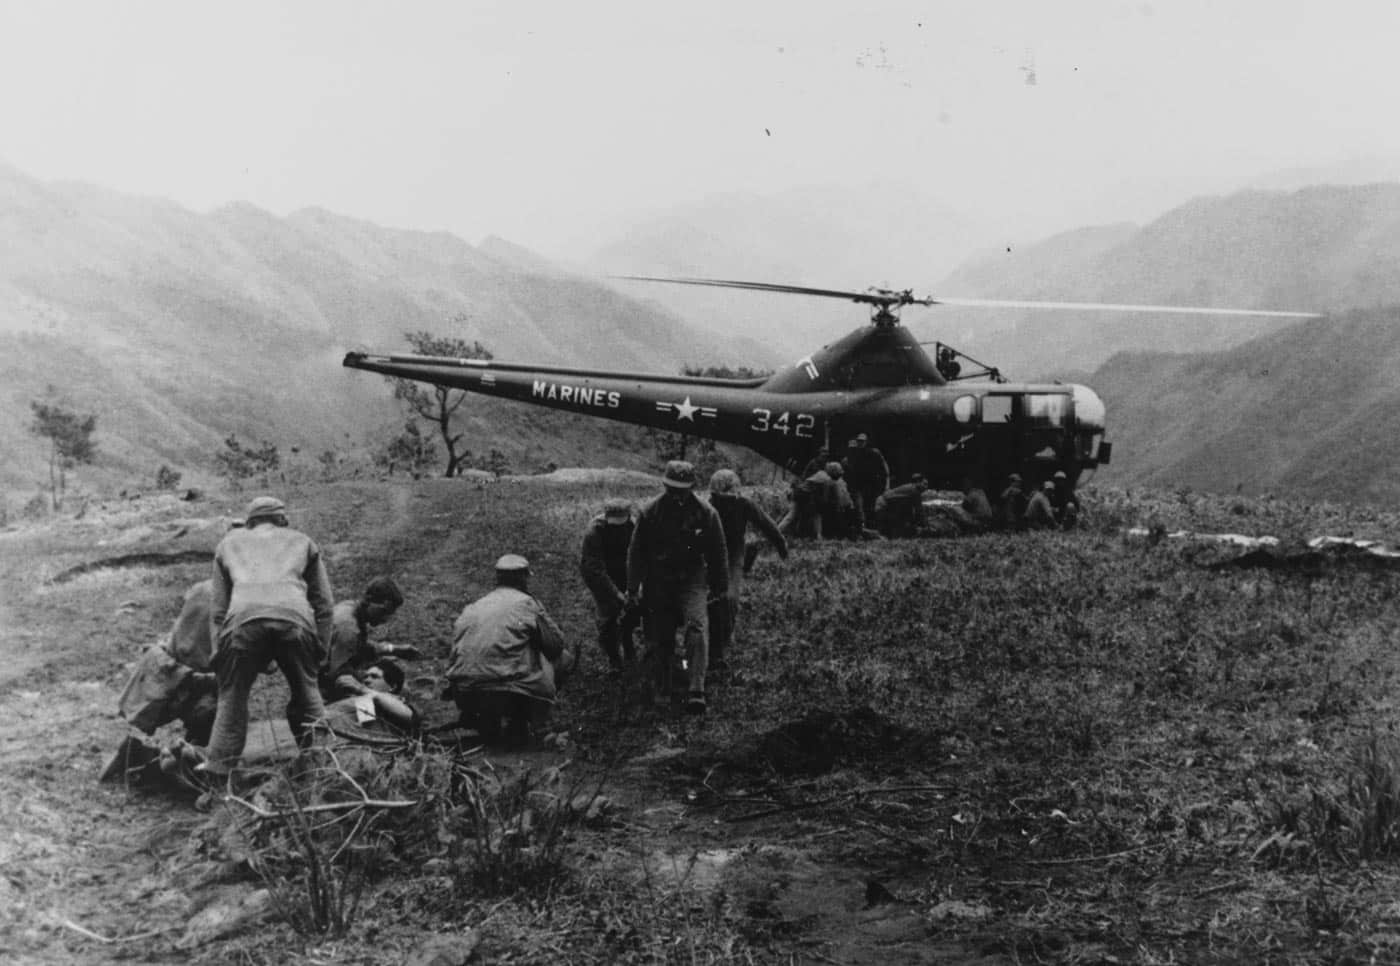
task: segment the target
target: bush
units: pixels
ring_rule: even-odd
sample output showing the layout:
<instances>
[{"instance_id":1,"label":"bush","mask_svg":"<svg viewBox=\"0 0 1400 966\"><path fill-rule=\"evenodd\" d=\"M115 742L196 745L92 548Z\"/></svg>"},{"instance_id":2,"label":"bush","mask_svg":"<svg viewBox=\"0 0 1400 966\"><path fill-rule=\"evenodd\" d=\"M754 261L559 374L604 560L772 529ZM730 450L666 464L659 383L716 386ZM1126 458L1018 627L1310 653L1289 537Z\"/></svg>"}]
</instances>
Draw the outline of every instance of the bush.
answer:
<instances>
[{"instance_id":1,"label":"bush","mask_svg":"<svg viewBox=\"0 0 1400 966\"><path fill-rule=\"evenodd\" d=\"M503 775L484 760L404 738L378 747L320 748L258 792L255 802L241 803L253 813L249 819L250 861L292 928L305 935L342 935L351 927L369 885L389 868L441 864L459 895L508 895L547 889L567 872L566 851L569 829L586 815L597 796L563 780L563 765L537 773L529 768Z\"/></svg>"},{"instance_id":2,"label":"bush","mask_svg":"<svg viewBox=\"0 0 1400 966\"><path fill-rule=\"evenodd\" d=\"M268 485L269 474L280 466L281 458L276 444L266 441L256 448L242 443L232 434L224 442L226 448L215 456L216 470L236 488L245 480L259 475L263 485Z\"/></svg>"},{"instance_id":3,"label":"bush","mask_svg":"<svg viewBox=\"0 0 1400 966\"><path fill-rule=\"evenodd\" d=\"M162 464L157 471L155 477L155 487L162 491L170 491L175 489L179 486L182 476L180 472L175 470L166 464Z\"/></svg>"},{"instance_id":4,"label":"bush","mask_svg":"<svg viewBox=\"0 0 1400 966\"><path fill-rule=\"evenodd\" d=\"M1369 860L1400 855L1400 750L1393 740L1384 740L1374 734L1354 751L1343 772L1335 781L1310 783L1295 793L1270 797L1264 804L1263 830L1269 834L1255 852L1255 857L1275 866L1314 861L1323 853L1343 858Z\"/></svg>"}]
</instances>

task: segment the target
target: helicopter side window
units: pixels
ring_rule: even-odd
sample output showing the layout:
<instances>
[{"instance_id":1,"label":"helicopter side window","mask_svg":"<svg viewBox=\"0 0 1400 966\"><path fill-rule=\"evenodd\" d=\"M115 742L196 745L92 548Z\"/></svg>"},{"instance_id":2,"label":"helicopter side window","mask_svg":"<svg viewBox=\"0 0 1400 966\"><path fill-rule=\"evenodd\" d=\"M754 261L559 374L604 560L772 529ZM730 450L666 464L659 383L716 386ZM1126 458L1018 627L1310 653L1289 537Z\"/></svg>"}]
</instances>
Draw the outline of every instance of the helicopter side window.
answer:
<instances>
[{"instance_id":1,"label":"helicopter side window","mask_svg":"<svg viewBox=\"0 0 1400 966\"><path fill-rule=\"evenodd\" d=\"M1068 413L1069 396L1061 394L1028 394L1025 398L1024 412L1028 421L1036 426L1047 427L1060 427L1065 425Z\"/></svg>"},{"instance_id":2,"label":"helicopter side window","mask_svg":"<svg viewBox=\"0 0 1400 966\"><path fill-rule=\"evenodd\" d=\"M989 395L982 398L982 420L985 425L992 425L1012 422L1014 397L1009 395Z\"/></svg>"}]
</instances>

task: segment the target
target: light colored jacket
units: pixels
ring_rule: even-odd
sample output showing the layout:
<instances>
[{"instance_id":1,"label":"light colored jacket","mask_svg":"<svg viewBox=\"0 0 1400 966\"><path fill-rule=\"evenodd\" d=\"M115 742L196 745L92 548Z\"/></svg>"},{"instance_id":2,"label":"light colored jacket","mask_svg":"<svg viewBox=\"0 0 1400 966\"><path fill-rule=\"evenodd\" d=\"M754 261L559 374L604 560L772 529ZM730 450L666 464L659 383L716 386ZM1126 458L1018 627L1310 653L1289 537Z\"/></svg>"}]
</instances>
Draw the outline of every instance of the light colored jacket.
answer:
<instances>
[{"instance_id":1,"label":"light colored jacket","mask_svg":"<svg viewBox=\"0 0 1400 966\"><path fill-rule=\"evenodd\" d=\"M308 536L294 529L266 523L231 531L220 541L214 556L210 619L211 633L216 641L248 621L273 618L297 624L316 634L324 653L330 643L333 605L331 585L317 545Z\"/></svg>"},{"instance_id":2,"label":"light colored jacket","mask_svg":"<svg viewBox=\"0 0 1400 966\"><path fill-rule=\"evenodd\" d=\"M202 673L208 681L212 667L212 648L210 636L210 615L211 581L205 580L194 584L185 592L182 608L170 633L148 648L142 655L119 700L119 712L130 724L149 735L159 726L173 720L179 707Z\"/></svg>"},{"instance_id":3,"label":"light colored jacket","mask_svg":"<svg viewBox=\"0 0 1400 966\"><path fill-rule=\"evenodd\" d=\"M532 596L516 588L501 586L468 605L454 623L454 639L447 676L458 691L490 691L516 693L553 703L557 692L553 663L563 655L563 635L543 605Z\"/></svg>"}]
</instances>

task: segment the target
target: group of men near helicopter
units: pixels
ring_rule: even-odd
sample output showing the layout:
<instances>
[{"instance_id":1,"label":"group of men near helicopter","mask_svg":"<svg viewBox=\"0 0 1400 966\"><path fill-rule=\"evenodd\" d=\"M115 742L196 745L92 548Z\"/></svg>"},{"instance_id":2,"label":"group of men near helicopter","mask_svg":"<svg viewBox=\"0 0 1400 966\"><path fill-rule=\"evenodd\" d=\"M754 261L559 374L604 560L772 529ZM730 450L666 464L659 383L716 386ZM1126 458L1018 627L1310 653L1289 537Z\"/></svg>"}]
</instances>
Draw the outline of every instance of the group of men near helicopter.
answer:
<instances>
[{"instance_id":1,"label":"group of men near helicopter","mask_svg":"<svg viewBox=\"0 0 1400 966\"><path fill-rule=\"evenodd\" d=\"M320 732L352 739L377 731L412 735L420 717L403 694L406 675L397 661L421 659L417 647L370 641L369 630L386 622L405 600L392 578L373 578L358 599L335 603L320 550L311 538L288 525L285 504L273 497L258 497L215 549L212 577L189 588L172 632L143 654L119 703L123 718L148 735L177 719L185 725L185 741L162 752L129 738L103 777L153 768L193 776L192 785L211 789L227 783L246 746L249 697L258 675L279 667L289 686L288 724L299 746L309 746ZM585 529L579 571L595 602L598 643L616 677L633 665L649 699L678 704L690 715L706 713L706 681L727 673L744 579L761 545L747 537L753 528L786 560L789 536L912 536L922 533L924 480L920 475L891 489L884 458L862 435L852 440L845 461L820 464L792 487L792 508L779 524L740 491L737 472L722 468L710 478L709 501L698 498L694 466L679 460L666 465L662 492L635 512L626 500L611 499ZM529 593L529 561L509 552L495 561L495 588L464 608L455 621L443 696L457 704L459 725L474 729L486 742L527 743L545 730L556 697L579 661L543 605ZM1072 491L1057 503L1054 480L1024 499L1015 473L999 502L1012 525L1065 525L1079 509ZM985 492L971 486L962 504L969 517L995 522ZM634 641L640 628L647 645L639 661Z\"/></svg>"},{"instance_id":2,"label":"group of men near helicopter","mask_svg":"<svg viewBox=\"0 0 1400 966\"><path fill-rule=\"evenodd\" d=\"M890 469L882 454L862 432L849 440L845 456L837 462L826 448L820 449L790 488L791 509L779 525L783 533L822 539L864 539L920 536L935 532L923 499L930 485L922 474L914 473L907 482L890 487ZM1020 473L1010 473L994 507L980 481L968 479L960 506L942 508L959 531L1009 530L1071 528L1077 524L1082 506L1064 471L1058 471L1027 494Z\"/></svg>"}]
</instances>

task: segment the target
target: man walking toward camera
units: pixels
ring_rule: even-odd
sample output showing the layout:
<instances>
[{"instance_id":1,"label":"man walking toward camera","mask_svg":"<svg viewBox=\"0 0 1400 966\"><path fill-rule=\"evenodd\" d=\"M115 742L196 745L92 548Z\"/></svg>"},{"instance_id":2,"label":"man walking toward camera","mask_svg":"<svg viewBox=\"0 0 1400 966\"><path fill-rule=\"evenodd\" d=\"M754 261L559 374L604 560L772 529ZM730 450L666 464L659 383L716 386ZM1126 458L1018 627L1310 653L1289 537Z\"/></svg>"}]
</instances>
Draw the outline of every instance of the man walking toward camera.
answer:
<instances>
[{"instance_id":1,"label":"man walking toward camera","mask_svg":"<svg viewBox=\"0 0 1400 966\"><path fill-rule=\"evenodd\" d=\"M226 779L243 752L247 736L249 695L258 673L274 661L284 674L291 694L286 716L294 736L303 747L310 740L310 726L325 715L317 684L318 668L330 642L333 605L332 588L318 547L307 535L289 527L284 502L265 495L250 502L244 527L228 532L215 549L210 602L210 627L215 646L214 666L218 685L218 705L204 770L214 780Z\"/></svg>"},{"instance_id":2,"label":"man walking toward camera","mask_svg":"<svg viewBox=\"0 0 1400 966\"><path fill-rule=\"evenodd\" d=\"M580 559L580 572L595 601L598 641L615 675L635 662L633 634L640 622L639 609L626 607L627 553L635 527L630 503L625 499L613 498L606 501L602 514L591 520L583 538Z\"/></svg>"},{"instance_id":3,"label":"man walking toward camera","mask_svg":"<svg viewBox=\"0 0 1400 966\"><path fill-rule=\"evenodd\" d=\"M708 628L707 601L724 599L728 589L728 568L724 533L717 511L694 495L695 470L687 461L669 461L663 479L665 491L642 507L629 548L627 562L628 603L640 601L646 612L647 661L660 697L669 697L673 688L673 659L676 633L683 628L689 681L686 712L702 715L706 709L705 682L708 660Z\"/></svg>"}]
</instances>

